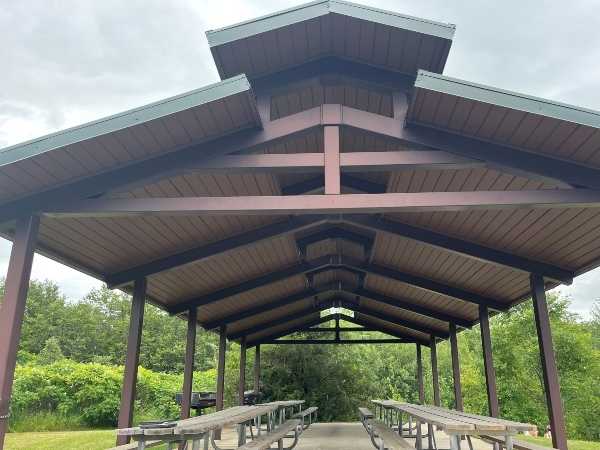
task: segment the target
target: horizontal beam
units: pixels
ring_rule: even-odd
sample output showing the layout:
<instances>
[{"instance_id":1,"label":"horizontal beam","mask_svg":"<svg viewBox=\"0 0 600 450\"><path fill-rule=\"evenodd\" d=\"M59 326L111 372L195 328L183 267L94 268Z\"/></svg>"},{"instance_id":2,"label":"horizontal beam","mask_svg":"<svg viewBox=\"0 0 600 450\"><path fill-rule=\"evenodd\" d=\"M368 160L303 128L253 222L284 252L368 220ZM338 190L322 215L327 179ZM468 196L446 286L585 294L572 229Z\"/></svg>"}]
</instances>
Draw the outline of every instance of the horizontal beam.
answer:
<instances>
[{"instance_id":1,"label":"horizontal beam","mask_svg":"<svg viewBox=\"0 0 600 450\"><path fill-rule=\"evenodd\" d=\"M365 214L356 214L352 215L344 215L343 222L376 232L382 232L429 245L482 261L529 273L536 273L560 283L571 284L574 277L574 271L544 262L500 250L487 246L409 224Z\"/></svg>"},{"instance_id":2,"label":"horizontal beam","mask_svg":"<svg viewBox=\"0 0 600 450\"><path fill-rule=\"evenodd\" d=\"M237 174L270 173L305 173L322 172L324 169L324 153L295 153L293 154L260 154L238 155L228 155L217 158L198 164L188 166L183 169L184 173L207 174Z\"/></svg>"},{"instance_id":3,"label":"horizontal beam","mask_svg":"<svg viewBox=\"0 0 600 450\"><path fill-rule=\"evenodd\" d=\"M351 327L329 328L308 328L303 330L304 332L327 333L335 333L336 331L341 332L376 332L381 331L377 328L372 326L370 327Z\"/></svg>"},{"instance_id":4,"label":"horizontal beam","mask_svg":"<svg viewBox=\"0 0 600 450\"><path fill-rule=\"evenodd\" d=\"M350 175L346 173L340 173L340 181L341 187L362 193L371 194L380 194L387 192L387 185L385 184ZM283 196L295 195L299 195L311 193L316 193L324 190L324 174L320 174L313 177L305 179L281 188L281 192Z\"/></svg>"},{"instance_id":5,"label":"horizontal beam","mask_svg":"<svg viewBox=\"0 0 600 450\"><path fill-rule=\"evenodd\" d=\"M237 251L288 234L301 231L327 222L326 216L298 216L290 219L270 224L223 239L188 250L165 257L115 273L106 276L104 281L110 289L132 282L139 278L153 276L175 268L209 259L233 251Z\"/></svg>"},{"instance_id":6,"label":"horizontal beam","mask_svg":"<svg viewBox=\"0 0 600 450\"><path fill-rule=\"evenodd\" d=\"M340 169L344 172L398 171L405 170L468 169L484 167L485 162L478 160L442 151L393 151L389 152L352 152L340 154Z\"/></svg>"},{"instance_id":7,"label":"horizontal beam","mask_svg":"<svg viewBox=\"0 0 600 450\"><path fill-rule=\"evenodd\" d=\"M340 153L340 171L345 172L363 172L409 170L464 169L480 168L485 166L485 162L442 151L392 151L388 152L356 152ZM264 173L305 173L322 172L324 168L324 153L295 153L291 154L270 154L226 155L200 163L188 166L183 169L184 173L207 174L241 174Z\"/></svg>"},{"instance_id":8,"label":"horizontal beam","mask_svg":"<svg viewBox=\"0 0 600 450\"><path fill-rule=\"evenodd\" d=\"M268 335L262 337L256 340L247 342L247 348L249 348L259 344L262 339L277 339L300 330L304 327L310 327L325 323L335 318L335 315L331 314L321 317L320 317L288 329Z\"/></svg>"},{"instance_id":9,"label":"horizontal beam","mask_svg":"<svg viewBox=\"0 0 600 450\"><path fill-rule=\"evenodd\" d=\"M356 292L356 295L372 300L376 302L399 308L408 311L427 317L433 318L442 321L455 324L465 328L471 328L474 324L474 322L469 320L419 305L399 299L381 294L370 290L363 289Z\"/></svg>"},{"instance_id":10,"label":"horizontal beam","mask_svg":"<svg viewBox=\"0 0 600 450\"><path fill-rule=\"evenodd\" d=\"M44 216L55 218L173 216L275 215L374 213L451 211L539 209L566 208L600 208L600 192L593 189L570 189L563 190L444 192L327 195L279 196L154 198L118 199L85 199L67 205L44 211Z\"/></svg>"},{"instance_id":11,"label":"horizontal beam","mask_svg":"<svg viewBox=\"0 0 600 450\"><path fill-rule=\"evenodd\" d=\"M203 328L206 330L212 330L228 324L253 317L281 307L289 305L317 296L319 294L312 289L308 289L308 290L297 293L247 309L239 311L230 315L209 321L203 324Z\"/></svg>"},{"instance_id":12,"label":"horizontal beam","mask_svg":"<svg viewBox=\"0 0 600 450\"><path fill-rule=\"evenodd\" d=\"M282 344L305 345L347 344L390 344L399 343L397 344L415 343L415 340L401 339L373 339L351 340L346 339L334 340L315 339L309 340L310 339L297 340L288 339L284 340L265 340L256 343L261 345L266 344L274 344L278 345Z\"/></svg>"}]
</instances>

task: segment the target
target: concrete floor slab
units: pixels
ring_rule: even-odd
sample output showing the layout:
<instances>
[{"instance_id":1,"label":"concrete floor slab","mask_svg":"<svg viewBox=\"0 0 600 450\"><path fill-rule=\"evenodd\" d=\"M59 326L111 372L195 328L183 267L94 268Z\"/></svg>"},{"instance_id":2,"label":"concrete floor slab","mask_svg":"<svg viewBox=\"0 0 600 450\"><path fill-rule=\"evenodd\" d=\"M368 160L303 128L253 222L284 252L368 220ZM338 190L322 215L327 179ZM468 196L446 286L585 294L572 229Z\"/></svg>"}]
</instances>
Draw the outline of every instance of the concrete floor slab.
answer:
<instances>
[{"instance_id":1,"label":"concrete floor slab","mask_svg":"<svg viewBox=\"0 0 600 450\"><path fill-rule=\"evenodd\" d=\"M360 422L352 423L314 423L300 435L299 441L294 450L375 450L368 434ZM218 444L222 449L235 449L237 442L237 434L234 426L223 430L222 439ZM449 449L449 438L443 431L436 431L435 434L437 446L439 450ZM473 450L492 450L492 446L478 439L472 439ZM463 450L468 450L468 444L464 440L461 446ZM289 440L285 439L284 445L289 446ZM270 447L275 450L278 446L274 444ZM414 439L407 439L410 443L414 443ZM423 433L426 433L426 427L423 427ZM423 445L427 445L426 438Z\"/></svg>"}]
</instances>

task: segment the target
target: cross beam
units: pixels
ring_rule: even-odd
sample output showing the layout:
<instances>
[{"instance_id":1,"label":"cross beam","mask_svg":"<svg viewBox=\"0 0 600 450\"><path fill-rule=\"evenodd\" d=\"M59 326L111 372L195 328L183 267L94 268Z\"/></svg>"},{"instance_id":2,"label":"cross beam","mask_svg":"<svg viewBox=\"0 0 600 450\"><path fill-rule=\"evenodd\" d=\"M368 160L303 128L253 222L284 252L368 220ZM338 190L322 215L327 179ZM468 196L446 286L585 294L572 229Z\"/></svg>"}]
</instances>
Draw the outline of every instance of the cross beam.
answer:
<instances>
[{"instance_id":1,"label":"cross beam","mask_svg":"<svg viewBox=\"0 0 600 450\"><path fill-rule=\"evenodd\" d=\"M394 152L356 152L340 153L339 165L341 172L361 172L411 170L462 169L481 168L485 166L485 162L443 151L398 151ZM269 154L227 155L212 159L201 163L188 166L183 169L184 173L207 174L243 174L266 173L304 173L323 172L325 168L325 158L323 153L294 153L290 154Z\"/></svg>"},{"instance_id":2,"label":"cross beam","mask_svg":"<svg viewBox=\"0 0 600 450\"><path fill-rule=\"evenodd\" d=\"M370 194L380 194L387 192L387 185L385 184L350 175L346 173L340 173L340 180L341 186L359 192ZM320 174L313 177L305 179L281 188L281 193L285 196L306 194L324 190L325 182L324 174Z\"/></svg>"},{"instance_id":3,"label":"cross beam","mask_svg":"<svg viewBox=\"0 0 600 450\"><path fill-rule=\"evenodd\" d=\"M197 216L260 215L279 215L373 213L492 210L541 209L566 208L600 208L600 190L590 189L561 189L555 190L440 192L326 195L209 197L160 198L110 199L86 199L44 211L44 216L56 218L172 216Z\"/></svg>"},{"instance_id":4,"label":"cross beam","mask_svg":"<svg viewBox=\"0 0 600 450\"><path fill-rule=\"evenodd\" d=\"M409 224L365 214L349 214L343 216L343 222L376 232L381 232L433 246L472 258L529 273L540 273L553 280L566 284L571 284L574 277L574 271L541 261L500 250L487 246Z\"/></svg>"},{"instance_id":5,"label":"cross beam","mask_svg":"<svg viewBox=\"0 0 600 450\"><path fill-rule=\"evenodd\" d=\"M312 345L335 344L387 344L410 343L415 343L415 340L405 339L361 339L357 340L349 339L332 340L322 339L311 339L295 340L291 339L285 340L279 340L274 339L270 340L262 340L254 345L271 344L275 344Z\"/></svg>"}]
</instances>

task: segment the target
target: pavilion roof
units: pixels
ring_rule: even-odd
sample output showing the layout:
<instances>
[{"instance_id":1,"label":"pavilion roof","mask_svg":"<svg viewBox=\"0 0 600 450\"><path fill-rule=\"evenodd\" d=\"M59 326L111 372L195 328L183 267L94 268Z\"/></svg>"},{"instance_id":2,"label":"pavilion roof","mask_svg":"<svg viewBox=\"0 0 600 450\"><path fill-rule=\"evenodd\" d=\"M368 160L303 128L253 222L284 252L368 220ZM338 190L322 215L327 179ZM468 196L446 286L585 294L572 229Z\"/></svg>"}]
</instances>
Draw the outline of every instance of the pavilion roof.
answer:
<instances>
[{"instance_id":1,"label":"pavilion roof","mask_svg":"<svg viewBox=\"0 0 600 450\"><path fill-rule=\"evenodd\" d=\"M214 85L0 150L0 233L11 239L16 218L35 213L42 216L37 251L131 293L135 278L148 277L147 300L173 314L185 315L196 306L199 322L210 330L226 324L233 339L246 334L250 344L318 323L322 311L338 305L355 311L355 321L410 341L426 344L429 336L447 338L450 321L465 329L478 320L480 304L495 314L530 297L529 272L544 275L547 289L571 281L573 277L600 265L600 113L445 77L441 73L454 27L337 1L313 3L207 34L221 75L232 77ZM324 126L340 126L341 197L362 201L357 192L381 199L397 194L436 193L428 202L454 195L458 203L447 206L373 207L369 212L320 207L325 181L323 173ZM294 49L298 27L305 41L319 35L318 51L261 68L239 53L225 63L225 49L256 43L279 45L278 54L302 55ZM183 204L198 197L204 204L196 210L152 211L147 201L174 199ZM261 166L260 155L298 156L305 165L283 169ZM388 40L377 40L378 33L405 37L402 53L378 61L376 55L389 54ZM440 159L437 163L374 164L385 155ZM113 200L140 200L140 211L101 209ZM488 192L488 202L473 208L459 195ZM237 209L218 211L215 200L242 197ZM223 155L252 156L242 161L254 167L229 166ZM267 205L286 196L282 209L250 209L244 203ZM330 48L323 35L307 31L314 26L330 25ZM522 190L523 202L503 204L503 197ZM371 54L363 53L362 39L370 36ZM429 54L404 67L404 57ZM343 28L361 29L359 42ZM339 39L346 42L343 51L332 46ZM551 190L557 197L535 197ZM352 168L352 161L369 154Z\"/></svg>"},{"instance_id":2,"label":"pavilion roof","mask_svg":"<svg viewBox=\"0 0 600 450\"><path fill-rule=\"evenodd\" d=\"M418 68L442 73L455 31L454 25L435 22L338 0L319 0L255 19L208 32L207 36L216 66L222 79L243 73L250 79L310 61L325 56L335 56L399 72L416 75Z\"/></svg>"}]
</instances>

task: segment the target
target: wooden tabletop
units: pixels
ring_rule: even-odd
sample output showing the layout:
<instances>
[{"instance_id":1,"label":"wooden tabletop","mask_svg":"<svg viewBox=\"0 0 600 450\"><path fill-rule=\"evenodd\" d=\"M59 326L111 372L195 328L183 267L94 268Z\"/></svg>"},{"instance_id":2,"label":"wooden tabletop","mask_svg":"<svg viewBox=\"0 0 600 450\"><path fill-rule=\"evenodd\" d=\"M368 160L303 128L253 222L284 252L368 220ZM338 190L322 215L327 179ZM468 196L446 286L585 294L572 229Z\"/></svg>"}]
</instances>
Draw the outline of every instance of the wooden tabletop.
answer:
<instances>
[{"instance_id":1,"label":"wooden tabletop","mask_svg":"<svg viewBox=\"0 0 600 450\"><path fill-rule=\"evenodd\" d=\"M251 406L239 406L213 413L182 420L176 421L176 426L169 428L145 428L135 427L115 430L117 435L128 435L133 437L140 436L156 436L179 435L200 434L205 432L248 421L258 416L272 412L278 409L278 405L276 403Z\"/></svg>"},{"instance_id":2,"label":"wooden tabletop","mask_svg":"<svg viewBox=\"0 0 600 450\"><path fill-rule=\"evenodd\" d=\"M460 431L466 434L481 434L483 435L504 432L515 435L518 431L533 430L537 429L535 425L527 424L462 412L429 405L417 405L401 402L394 402L392 408L396 410L410 415L416 420L440 427L446 431Z\"/></svg>"}]
</instances>

